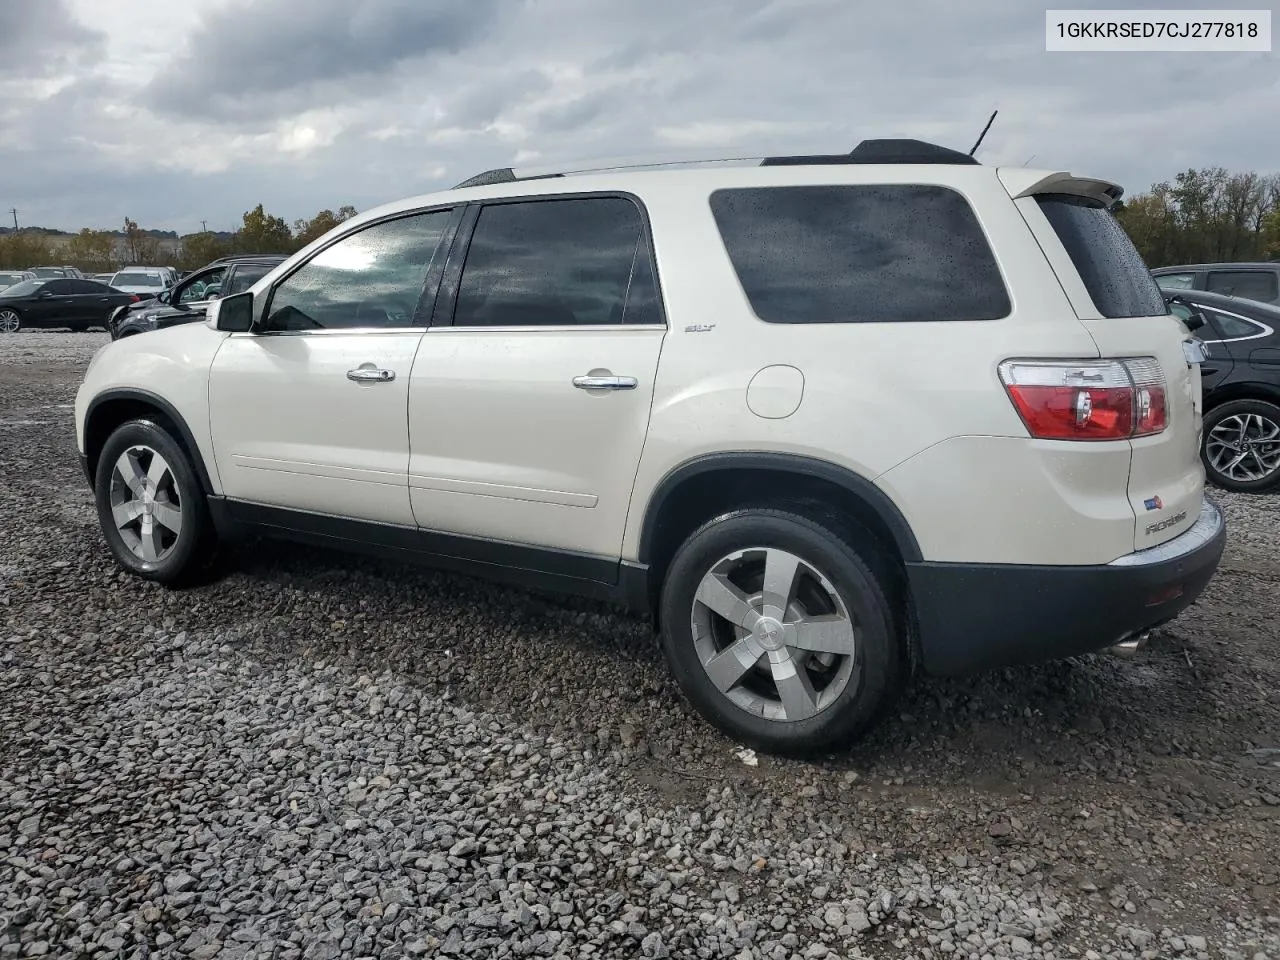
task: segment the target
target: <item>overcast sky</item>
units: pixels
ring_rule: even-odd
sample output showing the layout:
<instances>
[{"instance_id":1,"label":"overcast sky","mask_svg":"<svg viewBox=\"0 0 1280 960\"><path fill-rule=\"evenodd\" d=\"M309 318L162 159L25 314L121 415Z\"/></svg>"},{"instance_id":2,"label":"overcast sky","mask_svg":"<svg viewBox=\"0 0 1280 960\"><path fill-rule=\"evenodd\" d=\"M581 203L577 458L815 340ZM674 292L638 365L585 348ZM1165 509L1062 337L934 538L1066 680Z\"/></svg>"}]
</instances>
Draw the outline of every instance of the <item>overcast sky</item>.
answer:
<instances>
[{"instance_id":1,"label":"overcast sky","mask_svg":"<svg viewBox=\"0 0 1280 960\"><path fill-rule=\"evenodd\" d=\"M1044 5L1008 0L281 0L0 0L0 209L17 208L23 225L118 227L127 214L147 227L178 230L229 229L257 202L289 221L350 202L359 208L451 185L489 166L623 155L842 152L866 137L914 136L968 150L993 107L1001 111L978 156L983 162L1067 169L1120 182L1131 195L1186 168L1217 164L1233 169L1280 170L1280 54L1045 53ZM1094 8L1171 6L1133 1Z\"/></svg>"}]
</instances>

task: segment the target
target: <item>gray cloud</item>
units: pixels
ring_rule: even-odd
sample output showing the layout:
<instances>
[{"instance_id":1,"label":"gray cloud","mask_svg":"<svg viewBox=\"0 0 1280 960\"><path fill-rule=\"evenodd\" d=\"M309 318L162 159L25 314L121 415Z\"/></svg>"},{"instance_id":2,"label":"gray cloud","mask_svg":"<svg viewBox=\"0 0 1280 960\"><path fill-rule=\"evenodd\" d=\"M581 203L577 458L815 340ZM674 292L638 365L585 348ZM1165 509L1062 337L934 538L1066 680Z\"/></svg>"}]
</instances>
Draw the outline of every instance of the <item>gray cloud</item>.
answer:
<instances>
[{"instance_id":1,"label":"gray cloud","mask_svg":"<svg viewBox=\"0 0 1280 960\"><path fill-rule=\"evenodd\" d=\"M36 0L26 3L15 0L0 1L0 80L7 77L26 78L45 76L63 67L66 63L97 52L103 37L100 33L84 26L74 19L64 0Z\"/></svg>"},{"instance_id":2,"label":"gray cloud","mask_svg":"<svg viewBox=\"0 0 1280 960\"><path fill-rule=\"evenodd\" d=\"M360 0L312 0L303 6L292 0L264 0L251 6L235 6L213 11L190 37L186 50L150 83L143 97L160 111L179 113L197 110L232 118L247 115L260 115L267 109L285 110L319 87L330 88L347 80L366 80L387 73L404 60L457 51L479 33L498 9L498 0Z\"/></svg>"},{"instance_id":3,"label":"gray cloud","mask_svg":"<svg viewBox=\"0 0 1280 960\"><path fill-rule=\"evenodd\" d=\"M0 206L17 205L31 223L114 225L125 213L150 224L189 231L203 219L225 229L258 202L289 220L349 202L359 207L442 188L489 167L602 157L844 151L866 137L916 136L968 150L993 106L1001 112L979 155L985 163L1044 166L1117 180L1131 195L1192 165L1273 171L1280 162L1280 134L1264 121L1280 98L1275 54L1047 54L1042 8L1014 14L996 0L908 0L870 6L839 0L533 0L475 5L415 2L318 0L305 12L280 0L263 0L251 9L215 7L191 34L190 48L138 78L105 71L91 60L64 68L67 88L45 100L7 101L0 80ZM127 59L131 35L111 55Z\"/></svg>"}]
</instances>

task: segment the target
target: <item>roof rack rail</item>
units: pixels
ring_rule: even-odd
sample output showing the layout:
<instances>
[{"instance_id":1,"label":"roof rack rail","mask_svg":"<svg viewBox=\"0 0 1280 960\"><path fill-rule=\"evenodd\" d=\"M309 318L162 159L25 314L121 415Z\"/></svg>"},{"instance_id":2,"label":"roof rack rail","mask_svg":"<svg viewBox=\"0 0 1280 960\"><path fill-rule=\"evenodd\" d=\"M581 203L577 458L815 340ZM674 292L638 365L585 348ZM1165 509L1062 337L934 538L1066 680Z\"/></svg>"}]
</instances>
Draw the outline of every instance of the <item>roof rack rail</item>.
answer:
<instances>
[{"instance_id":1,"label":"roof rack rail","mask_svg":"<svg viewBox=\"0 0 1280 960\"><path fill-rule=\"evenodd\" d=\"M660 160L645 162L600 162L592 164L568 164L560 169L535 168L526 173L511 167L496 168L484 171L455 185L456 189L611 170L641 169L665 166L689 166L748 162L758 166L861 164L960 164L975 165L979 163L973 156L950 148L914 139L871 139L860 142L849 154L831 154L759 157L721 157L697 160Z\"/></svg>"},{"instance_id":2,"label":"roof rack rail","mask_svg":"<svg viewBox=\"0 0 1280 960\"><path fill-rule=\"evenodd\" d=\"M914 164L964 164L975 165L979 162L972 156L957 150L915 139L871 139L860 142L849 154L806 156L781 156L764 158L762 166L868 163Z\"/></svg>"}]
</instances>

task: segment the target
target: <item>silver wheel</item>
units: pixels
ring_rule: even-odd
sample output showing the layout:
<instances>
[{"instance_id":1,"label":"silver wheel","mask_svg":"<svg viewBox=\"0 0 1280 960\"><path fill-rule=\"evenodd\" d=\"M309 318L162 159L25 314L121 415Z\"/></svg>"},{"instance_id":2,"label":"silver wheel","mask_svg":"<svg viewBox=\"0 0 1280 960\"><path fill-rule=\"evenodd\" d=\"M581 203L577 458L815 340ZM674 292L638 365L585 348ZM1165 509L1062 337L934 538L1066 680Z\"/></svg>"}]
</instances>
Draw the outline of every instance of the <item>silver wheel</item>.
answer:
<instances>
[{"instance_id":1,"label":"silver wheel","mask_svg":"<svg viewBox=\"0 0 1280 960\"><path fill-rule=\"evenodd\" d=\"M1280 425L1268 417L1254 413L1238 413L1226 417L1213 426L1206 440L1206 457L1212 469L1227 479L1242 483L1258 482L1272 476L1280 467Z\"/></svg>"},{"instance_id":2,"label":"silver wheel","mask_svg":"<svg viewBox=\"0 0 1280 960\"><path fill-rule=\"evenodd\" d=\"M19 315L14 311L10 309L0 310L0 332L7 333L13 333L18 331L21 326L21 321Z\"/></svg>"},{"instance_id":3,"label":"silver wheel","mask_svg":"<svg viewBox=\"0 0 1280 960\"><path fill-rule=\"evenodd\" d=\"M109 493L112 518L125 545L135 556L147 563L156 563L167 557L177 544L182 530L182 517L180 493L171 467L159 453L150 447L138 445L129 447L119 456L112 470Z\"/></svg>"},{"instance_id":4,"label":"silver wheel","mask_svg":"<svg viewBox=\"0 0 1280 960\"><path fill-rule=\"evenodd\" d=\"M806 721L834 704L855 674L858 631L848 609L826 576L797 556L777 548L752 548L731 553L712 566L702 579L694 598L691 621L695 650L709 678L719 691L741 709L771 721Z\"/></svg>"}]
</instances>

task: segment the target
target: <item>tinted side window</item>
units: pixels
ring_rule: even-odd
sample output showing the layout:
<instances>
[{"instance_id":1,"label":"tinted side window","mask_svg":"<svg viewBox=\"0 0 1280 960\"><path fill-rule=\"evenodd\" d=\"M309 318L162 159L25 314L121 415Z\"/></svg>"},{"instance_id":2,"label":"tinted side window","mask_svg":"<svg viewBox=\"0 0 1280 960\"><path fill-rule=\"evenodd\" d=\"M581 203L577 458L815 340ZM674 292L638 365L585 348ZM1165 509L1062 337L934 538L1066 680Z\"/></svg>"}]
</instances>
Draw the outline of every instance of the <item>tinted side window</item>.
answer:
<instances>
[{"instance_id":1,"label":"tinted side window","mask_svg":"<svg viewBox=\"0 0 1280 960\"><path fill-rule=\"evenodd\" d=\"M1255 336L1264 332L1264 328L1235 316L1209 308L1205 311L1215 326L1220 331L1222 339L1235 339Z\"/></svg>"},{"instance_id":2,"label":"tinted side window","mask_svg":"<svg viewBox=\"0 0 1280 960\"><path fill-rule=\"evenodd\" d=\"M321 251L273 288L263 326L266 331L286 331L372 327L406 327L412 325L426 274L450 219L450 210L408 216L368 227L347 236Z\"/></svg>"},{"instance_id":3,"label":"tinted side window","mask_svg":"<svg viewBox=\"0 0 1280 960\"><path fill-rule=\"evenodd\" d=\"M73 293L72 281L64 279L49 280L42 288L54 295L61 296L69 295Z\"/></svg>"},{"instance_id":4,"label":"tinted side window","mask_svg":"<svg viewBox=\"0 0 1280 960\"><path fill-rule=\"evenodd\" d=\"M231 277L230 283L226 285L226 289L220 291L220 296L227 296L247 290L274 268L272 264L241 264L234 268Z\"/></svg>"},{"instance_id":5,"label":"tinted side window","mask_svg":"<svg viewBox=\"0 0 1280 960\"><path fill-rule=\"evenodd\" d=\"M1142 258L1113 214L1100 202L1073 195L1038 195L1036 200L1072 261L1096 308L1103 317L1112 318L1166 315L1168 310L1159 287Z\"/></svg>"},{"instance_id":6,"label":"tinted side window","mask_svg":"<svg viewBox=\"0 0 1280 960\"><path fill-rule=\"evenodd\" d=\"M1162 290L1170 290L1193 289L1195 274L1191 273L1180 273L1178 274L1164 274L1155 276L1156 283Z\"/></svg>"},{"instance_id":7,"label":"tinted side window","mask_svg":"<svg viewBox=\"0 0 1280 960\"><path fill-rule=\"evenodd\" d=\"M226 268L218 268L209 272L200 274L195 277L184 280L174 302L179 303L199 302L206 299L208 288L215 285L220 285Z\"/></svg>"},{"instance_id":8,"label":"tinted side window","mask_svg":"<svg viewBox=\"0 0 1280 960\"><path fill-rule=\"evenodd\" d=\"M732 263L754 312L766 322L787 323L989 320L1007 316L1011 302L989 245L967 200L953 189L928 185L847 185L723 189L711 195L711 208Z\"/></svg>"},{"instance_id":9,"label":"tinted side window","mask_svg":"<svg viewBox=\"0 0 1280 960\"><path fill-rule=\"evenodd\" d=\"M64 281L71 285L70 290L71 293L81 295L107 295L110 291L106 286L91 280L79 279L73 279Z\"/></svg>"},{"instance_id":10,"label":"tinted side window","mask_svg":"<svg viewBox=\"0 0 1280 960\"><path fill-rule=\"evenodd\" d=\"M1275 300L1280 293L1277 289L1277 273L1261 270L1253 271L1211 271L1207 276L1206 288L1210 291L1258 301L1267 302Z\"/></svg>"},{"instance_id":11,"label":"tinted side window","mask_svg":"<svg viewBox=\"0 0 1280 960\"><path fill-rule=\"evenodd\" d=\"M661 321L642 218L636 205L625 198L601 197L519 202L485 206L479 214L462 273L454 320L455 326L546 326L614 324Z\"/></svg>"}]
</instances>

